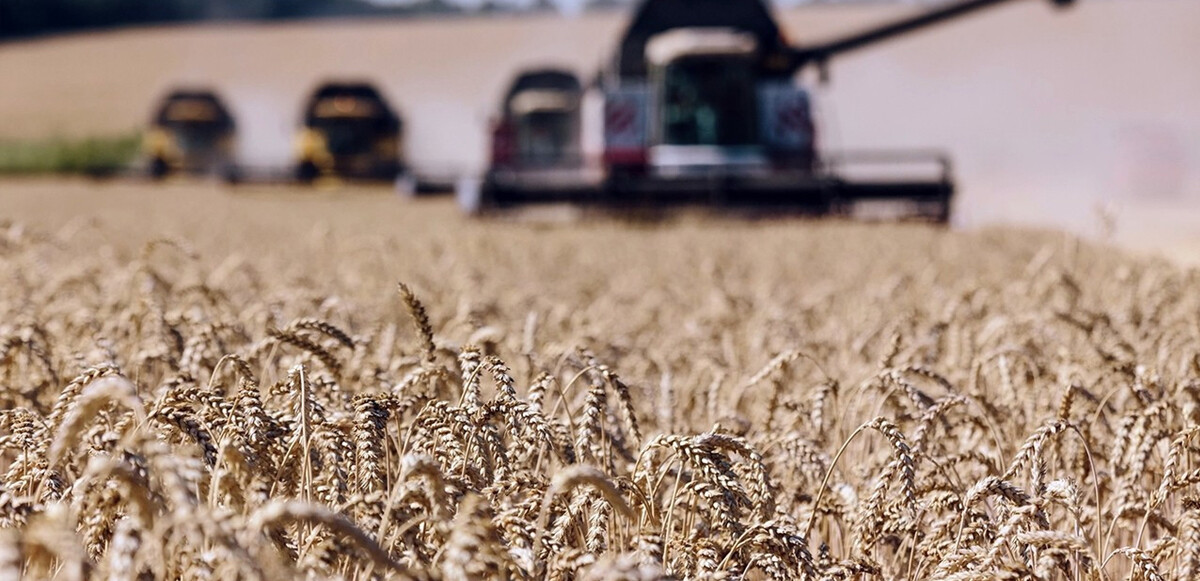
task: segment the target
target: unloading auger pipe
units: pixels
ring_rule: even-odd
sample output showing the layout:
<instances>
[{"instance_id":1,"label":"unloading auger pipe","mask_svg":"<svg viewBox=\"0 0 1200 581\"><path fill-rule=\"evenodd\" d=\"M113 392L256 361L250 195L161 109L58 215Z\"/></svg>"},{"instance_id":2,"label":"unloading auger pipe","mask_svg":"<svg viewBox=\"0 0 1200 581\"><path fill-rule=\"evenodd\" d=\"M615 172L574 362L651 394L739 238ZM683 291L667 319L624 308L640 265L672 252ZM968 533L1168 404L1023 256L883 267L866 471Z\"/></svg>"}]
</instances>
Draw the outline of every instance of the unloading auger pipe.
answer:
<instances>
[{"instance_id":1,"label":"unloading auger pipe","mask_svg":"<svg viewBox=\"0 0 1200 581\"><path fill-rule=\"evenodd\" d=\"M963 0L930 10L917 15L905 18L843 37L824 44L807 47L797 47L792 51L792 65L796 71L813 63L821 68L832 57L938 24L988 8L1016 0ZM1048 0L1060 8L1071 5L1075 0Z\"/></svg>"}]
</instances>

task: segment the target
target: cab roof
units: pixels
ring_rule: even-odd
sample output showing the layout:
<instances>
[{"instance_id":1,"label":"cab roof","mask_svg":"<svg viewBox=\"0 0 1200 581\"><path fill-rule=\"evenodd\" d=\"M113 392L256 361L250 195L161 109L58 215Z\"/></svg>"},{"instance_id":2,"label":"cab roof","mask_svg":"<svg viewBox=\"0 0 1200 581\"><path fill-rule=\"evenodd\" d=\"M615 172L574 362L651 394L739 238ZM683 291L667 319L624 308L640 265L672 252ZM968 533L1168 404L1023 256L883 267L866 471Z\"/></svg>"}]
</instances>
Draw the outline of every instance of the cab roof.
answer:
<instances>
[{"instance_id":1,"label":"cab roof","mask_svg":"<svg viewBox=\"0 0 1200 581\"><path fill-rule=\"evenodd\" d=\"M374 85L364 82L351 82L335 81L321 84L314 89L304 107L304 125L314 125L323 117L322 112L327 109L325 105L328 101L341 98L349 98L362 104L354 110L364 112L383 126L400 126L400 119L379 90Z\"/></svg>"},{"instance_id":2,"label":"cab roof","mask_svg":"<svg viewBox=\"0 0 1200 581\"><path fill-rule=\"evenodd\" d=\"M506 91L503 102L504 113L511 113L514 101L523 93L534 91L545 92L559 92L576 99L583 90L581 82L574 73L566 69L551 67L529 69L523 71L516 76Z\"/></svg>"},{"instance_id":3,"label":"cab roof","mask_svg":"<svg viewBox=\"0 0 1200 581\"><path fill-rule=\"evenodd\" d=\"M731 29L752 35L756 42L765 73L769 74L776 68L768 66L775 55L787 55L790 50L768 5L762 0L642 0L637 6L618 47L613 65L618 76L625 79L646 77L648 71L646 53L646 45L650 39L664 32L681 28L714 28ZM791 71L780 67L778 71L780 75L790 75Z\"/></svg>"},{"instance_id":4,"label":"cab roof","mask_svg":"<svg viewBox=\"0 0 1200 581\"><path fill-rule=\"evenodd\" d=\"M211 123L232 129L234 125L233 117L218 94L214 90L203 88L179 88L171 91L163 96L155 110L151 123L157 125L167 125L178 122L180 119L174 119L172 113L178 111L179 105L187 104L194 109L206 108L203 121Z\"/></svg>"}]
</instances>

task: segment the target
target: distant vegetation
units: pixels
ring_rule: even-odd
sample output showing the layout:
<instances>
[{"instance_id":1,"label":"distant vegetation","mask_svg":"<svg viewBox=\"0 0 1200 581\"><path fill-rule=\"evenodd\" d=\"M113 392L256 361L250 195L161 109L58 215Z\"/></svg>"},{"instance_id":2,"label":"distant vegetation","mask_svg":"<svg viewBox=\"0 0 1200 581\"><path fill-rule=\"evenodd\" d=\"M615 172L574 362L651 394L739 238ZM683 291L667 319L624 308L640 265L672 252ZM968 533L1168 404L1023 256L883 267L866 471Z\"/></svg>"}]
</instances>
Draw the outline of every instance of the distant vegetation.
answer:
<instances>
[{"instance_id":1,"label":"distant vegetation","mask_svg":"<svg viewBox=\"0 0 1200 581\"><path fill-rule=\"evenodd\" d=\"M135 133L112 137L96 137L74 140L58 138L38 141L0 141L0 175L63 174L110 175L117 172L131 164L138 154L141 137Z\"/></svg>"}]
</instances>

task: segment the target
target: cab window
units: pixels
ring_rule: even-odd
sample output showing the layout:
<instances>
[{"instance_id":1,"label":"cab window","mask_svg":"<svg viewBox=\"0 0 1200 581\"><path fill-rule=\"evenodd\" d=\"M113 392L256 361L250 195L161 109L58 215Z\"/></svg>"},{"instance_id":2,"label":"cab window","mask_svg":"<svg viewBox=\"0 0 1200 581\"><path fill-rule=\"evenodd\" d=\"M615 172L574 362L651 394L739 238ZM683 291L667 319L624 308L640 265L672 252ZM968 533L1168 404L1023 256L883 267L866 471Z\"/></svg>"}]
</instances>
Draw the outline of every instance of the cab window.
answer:
<instances>
[{"instance_id":1,"label":"cab window","mask_svg":"<svg viewBox=\"0 0 1200 581\"><path fill-rule=\"evenodd\" d=\"M665 66L662 75L662 143L674 145L699 145L722 146L751 145L757 142L756 84L750 60L741 58L720 57L683 59Z\"/></svg>"}]
</instances>

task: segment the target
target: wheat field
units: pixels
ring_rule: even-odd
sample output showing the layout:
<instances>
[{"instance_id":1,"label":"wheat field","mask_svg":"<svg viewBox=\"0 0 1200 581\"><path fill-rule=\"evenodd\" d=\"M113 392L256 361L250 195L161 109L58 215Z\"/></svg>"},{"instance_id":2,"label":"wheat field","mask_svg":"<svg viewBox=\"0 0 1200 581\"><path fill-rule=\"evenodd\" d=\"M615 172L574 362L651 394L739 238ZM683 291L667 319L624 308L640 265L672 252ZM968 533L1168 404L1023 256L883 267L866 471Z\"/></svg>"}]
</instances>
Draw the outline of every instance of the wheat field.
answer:
<instances>
[{"instance_id":1,"label":"wheat field","mask_svg":"<svg viewBox=\"0 0 1200 581\"><path fill-rule=\"evenodd\" d=\"M925 579L1191 579L1200 574L1200 305L1196 273L1052 232L999 229L955 233L922 226L802 221L739 221L690 216L663 223L464 221L446 201L408 201L374 190L224 192L203 186L35 182L0 186L6 220L0 227L0 576L16 579Z\"/></svg>"}]
</instances>

